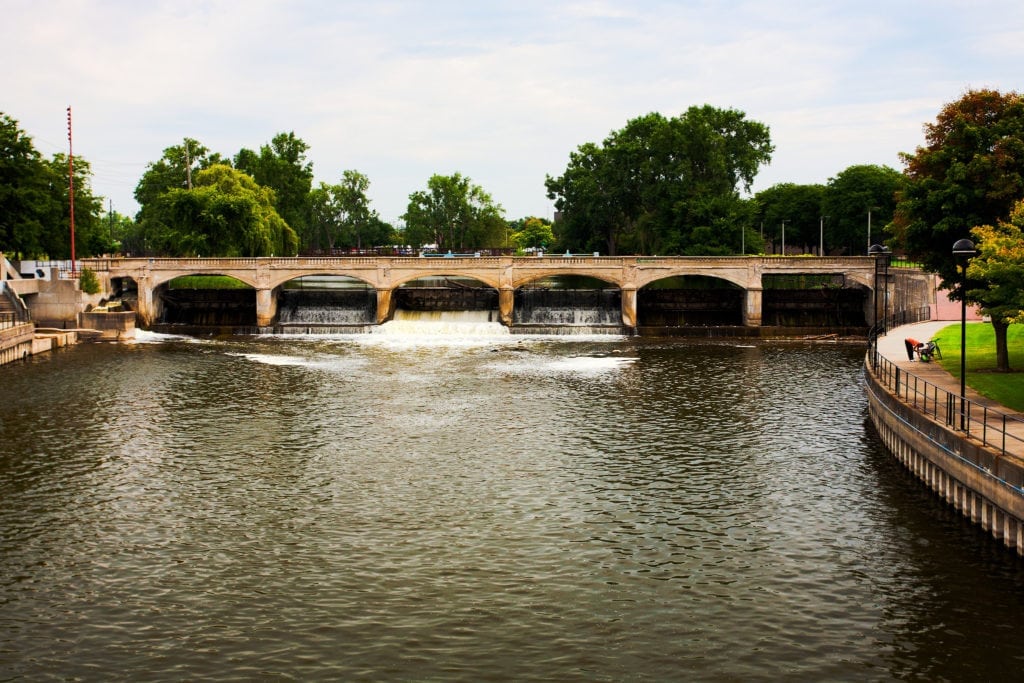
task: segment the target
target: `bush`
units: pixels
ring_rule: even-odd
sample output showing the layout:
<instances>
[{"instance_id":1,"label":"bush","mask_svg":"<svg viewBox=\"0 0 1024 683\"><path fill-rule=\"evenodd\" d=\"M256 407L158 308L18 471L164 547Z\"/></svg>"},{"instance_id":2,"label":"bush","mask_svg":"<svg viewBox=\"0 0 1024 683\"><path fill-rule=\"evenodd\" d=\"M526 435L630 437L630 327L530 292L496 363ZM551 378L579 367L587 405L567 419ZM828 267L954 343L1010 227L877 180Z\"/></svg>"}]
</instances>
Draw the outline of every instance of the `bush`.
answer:
<instances>
[{"instance_id":1,"label":"bush","mask_svg":"<svg viewBox=\"0 0 1024 683\"><path fill-rule=\"evenodd\" d=\"M83 268L80 274L79 281L80 290L86 294L93 295L99 293L101 289L99 280L95 272L88 268Z\"/></svg>"}]
</instances>

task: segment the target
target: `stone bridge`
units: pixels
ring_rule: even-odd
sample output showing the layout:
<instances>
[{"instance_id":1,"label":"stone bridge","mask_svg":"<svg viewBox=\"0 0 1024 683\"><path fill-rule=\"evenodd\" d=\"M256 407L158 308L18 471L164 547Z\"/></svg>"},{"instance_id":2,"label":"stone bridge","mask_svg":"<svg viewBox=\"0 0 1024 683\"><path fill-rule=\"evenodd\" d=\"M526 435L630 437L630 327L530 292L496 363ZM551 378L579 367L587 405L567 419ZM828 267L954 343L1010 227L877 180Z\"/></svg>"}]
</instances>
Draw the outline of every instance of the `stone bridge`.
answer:
<instances>
[{"instance_id":1,"label":"stone bridge","mask_svg":"<svg viewBox=\"0 0 1024 683\"><path fill-rule=\"evenodd\" d=\"M714 257L672 257L638 256L619 257L546 255L542 257L320 257L200 258L112 258L82 259L82 265L110 278L132 278L139 288L138 313L141 323L147 327L158 318L159 297L154 295L158 288L176 277L190 275L222 275L232 277L256 289L257 325L270 326L277 314L277 293L286 282L305 276L324 275L347 276L363 282L377 291L377 323L385 322L393 313L392 292L411 280L430 276L469 277L498 291L500 319L506 325L511 324L515 289L550 276L578 275L596 278L620 288L623 326L637 326L637 291L660 279L689 275L705 276L725 280L746 291L743 320L745 326L761 326L762 313L762 276L774 274L842 275L845 282L874 290L877 264L872 257L746 256Z\"/></svg>"}]
</instances>

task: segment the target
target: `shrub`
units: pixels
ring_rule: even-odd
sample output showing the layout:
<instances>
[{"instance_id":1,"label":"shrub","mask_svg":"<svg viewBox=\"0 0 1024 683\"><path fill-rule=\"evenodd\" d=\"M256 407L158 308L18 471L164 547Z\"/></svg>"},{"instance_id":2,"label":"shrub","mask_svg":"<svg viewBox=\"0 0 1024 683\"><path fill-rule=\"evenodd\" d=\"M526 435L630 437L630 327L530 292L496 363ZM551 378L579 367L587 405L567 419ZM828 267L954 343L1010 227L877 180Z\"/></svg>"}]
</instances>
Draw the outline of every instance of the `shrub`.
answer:
<instances>
[{"instance_id":1,"label":"shrub","mask_svg":"<svg viewBox=\"0 0 1024 683\"><path fill-rule=\"evenodd\" d=\"M99 280L95 272L88 268L83 268L80 274L79 281L80 290L85 293L91 295L99 293L101 289Z\"/></svg>"}]
</instances>

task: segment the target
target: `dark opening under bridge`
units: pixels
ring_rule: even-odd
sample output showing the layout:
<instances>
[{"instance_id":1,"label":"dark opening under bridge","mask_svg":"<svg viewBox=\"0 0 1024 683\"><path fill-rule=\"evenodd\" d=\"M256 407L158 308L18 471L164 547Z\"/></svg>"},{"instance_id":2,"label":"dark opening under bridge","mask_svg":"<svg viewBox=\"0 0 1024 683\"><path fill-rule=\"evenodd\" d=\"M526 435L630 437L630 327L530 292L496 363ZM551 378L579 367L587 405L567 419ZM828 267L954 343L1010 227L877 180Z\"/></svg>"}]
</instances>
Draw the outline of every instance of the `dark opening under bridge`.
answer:
<instances>
[{"instance_id":1,"label":"dark opening under bridge","mask_svg":"<svg viewBox=\"0 0 1024 683\"><path fill-rule=\"evenodd\" d=\"M447 258L403 257L373 257L145 258L102 258L82 260L82 265L110 278L131 278L138 287L138 316L145 327L157 321L160 311L159 288L177 277L192 275L222 275L234 278L255 288L257 326L271 326L277 314L278 293L286 282L306 276L346 276L362 282L376 291L377 304L376 323L388 321L394 312L393 291L404 284L423 277L469 277L497 290L500 321L509 326L512 322L515 290L546 278L570 275L592 277L620 288L622 325L634 329L637 325L637 293L642 287L660 280L681 276L703 276L726 281L744 291L742 322L747 327L761 326L763 281L765 275L840 275L845 283L874 291L878 265L873 257L745 256L717 257L595 256L552 256L538 257L482 257L462 256Z\"/></svg>"}]
</instances>

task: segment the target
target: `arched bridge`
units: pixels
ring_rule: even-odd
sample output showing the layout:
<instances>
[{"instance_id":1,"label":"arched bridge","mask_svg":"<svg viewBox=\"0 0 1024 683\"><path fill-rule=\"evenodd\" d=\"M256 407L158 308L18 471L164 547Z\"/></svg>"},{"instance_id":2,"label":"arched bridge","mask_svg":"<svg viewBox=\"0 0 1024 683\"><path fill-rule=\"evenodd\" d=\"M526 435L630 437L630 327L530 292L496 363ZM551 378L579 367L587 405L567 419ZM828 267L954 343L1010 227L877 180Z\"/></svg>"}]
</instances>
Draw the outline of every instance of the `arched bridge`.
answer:
<instances>
[{"instance_id":1,"label":"arched bridge","mask_svg":"<svg viewBox=\"0 0 1024 683\"><path fill-rule=\"evenodd\" d=\"M265 258L113 258L83 259L83 265L112 278L132 278L139 290L138 314L144 326L155 321L158 303L154 301L154 290L172 279L187 275L225 275L250 285L256 289L257 325L270 326L277 313L277 294L284 283L303 276L322 275L347 276L364 282L377 291L377 323L386 321L393 313L392 292L403 284L424 276L470 277L498 290L500 318L506 325L511 324L515 290L522 286L551 276L578 275L596 278L620 287L623 326L637 327L637 290L660 279L689 275L707 276L728 281L745 290L744 326L761 326L762 280L764 275L787 274L843 275L845 279L873 291L876 263L872 257L820 257L748 256L712 257L597 256L481 257L459 256L446 258L407 257Z\"/></svg>"}]
</instances>

